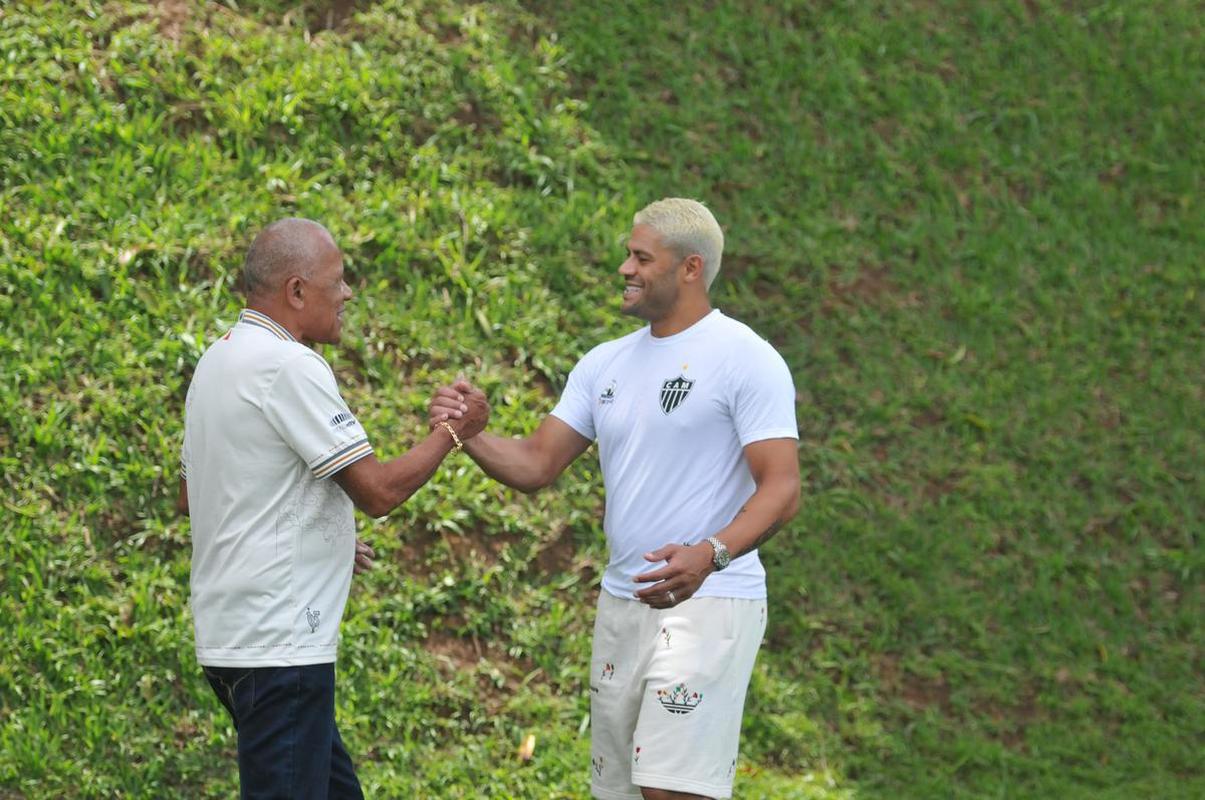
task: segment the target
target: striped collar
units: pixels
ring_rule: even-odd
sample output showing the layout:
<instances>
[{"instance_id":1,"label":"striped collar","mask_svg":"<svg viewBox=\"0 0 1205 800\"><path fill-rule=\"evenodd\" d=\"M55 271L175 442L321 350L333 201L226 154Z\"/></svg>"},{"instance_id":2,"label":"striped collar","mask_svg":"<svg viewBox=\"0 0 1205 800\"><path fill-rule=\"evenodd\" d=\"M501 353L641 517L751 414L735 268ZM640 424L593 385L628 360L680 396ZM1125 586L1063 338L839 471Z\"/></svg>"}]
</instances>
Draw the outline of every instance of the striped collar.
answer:
<instances>
[{"instance_id":1,"label":"striped collar","mask_svg":"<svg viewBox=\"0 0 1205 800\"><path fill-rule=\"evenodd\" d=\"M261 312L246 308L240 312L238 322L265 329L281 340L290 341L296 341L294 337L282 326Z\"/></svg>"}]
</instances>

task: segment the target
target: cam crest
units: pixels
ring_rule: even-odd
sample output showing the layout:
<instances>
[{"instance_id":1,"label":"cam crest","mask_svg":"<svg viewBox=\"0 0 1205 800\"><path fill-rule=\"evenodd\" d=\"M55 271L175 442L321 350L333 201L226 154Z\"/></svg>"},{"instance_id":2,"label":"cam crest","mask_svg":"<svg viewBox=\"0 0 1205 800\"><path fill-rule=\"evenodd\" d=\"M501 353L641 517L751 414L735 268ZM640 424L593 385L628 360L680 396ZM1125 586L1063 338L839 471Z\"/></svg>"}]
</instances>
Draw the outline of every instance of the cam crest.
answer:
<instances>
[{"instance_id":1,"label":"cam crest","mask_svg":"<svg viewBox=\"0 0 1205 800\"><path fill-rule=\"evenodd\" d=\"M664 381L660 391L660 407L665 414L671 413L684 402L696 381L680 376Z\"/></svg>"}]
</instances>

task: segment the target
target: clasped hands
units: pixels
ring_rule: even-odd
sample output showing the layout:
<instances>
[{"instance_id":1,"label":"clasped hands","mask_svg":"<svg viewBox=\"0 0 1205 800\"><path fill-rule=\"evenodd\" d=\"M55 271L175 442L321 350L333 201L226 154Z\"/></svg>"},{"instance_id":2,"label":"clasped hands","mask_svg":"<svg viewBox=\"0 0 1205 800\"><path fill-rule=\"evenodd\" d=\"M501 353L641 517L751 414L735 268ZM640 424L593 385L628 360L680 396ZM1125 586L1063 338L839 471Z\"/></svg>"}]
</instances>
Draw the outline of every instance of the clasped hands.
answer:
<instances>
[{"instance_id":1,"label":"clasped hands","mask_svg":"<svg viewBox=\"0 0 1205 800\"><path fill-rule=\"evenodd\" d=\"M483 430L488 421L490 408L485 394L463 378L458 378L451 386L441 387L433 394L428 410L428 427L433 430L443 423L447 423L455 430L461 441L466 442Z\"/></svg>"}]
</instances>

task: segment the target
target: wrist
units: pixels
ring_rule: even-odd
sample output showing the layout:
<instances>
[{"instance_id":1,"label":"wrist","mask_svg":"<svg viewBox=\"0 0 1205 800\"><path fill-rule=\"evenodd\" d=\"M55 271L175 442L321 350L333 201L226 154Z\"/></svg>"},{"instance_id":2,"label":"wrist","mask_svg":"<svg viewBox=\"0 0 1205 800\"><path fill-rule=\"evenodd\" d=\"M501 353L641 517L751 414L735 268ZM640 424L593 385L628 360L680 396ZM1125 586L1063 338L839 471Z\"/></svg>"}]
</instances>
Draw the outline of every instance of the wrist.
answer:
<instances>
[{"instance_id":1,"label":"wrist","mask_svg":"<svg viewBox=\"0 0 1205 800\"><path fill-rule=\"evenodd\" d=\"M726 545L715 536L710 536L703 543L712 550L711 562L714 571L720 571L728 567L731 561L731 555Z\"/></svg>"},{"instance_id":2,"label":"wrist","mask_svg":"<svg viewBox=\"0 0 1205 800\"><path fill-rule=\"evenodd\" d=\"M436 426L436 430L441 430L445 432L450 440L451 446L450 452L455 452L460 450L464 447L464 442L449 422L445 421L439 421Z\"/></svg>"}]
</instances>

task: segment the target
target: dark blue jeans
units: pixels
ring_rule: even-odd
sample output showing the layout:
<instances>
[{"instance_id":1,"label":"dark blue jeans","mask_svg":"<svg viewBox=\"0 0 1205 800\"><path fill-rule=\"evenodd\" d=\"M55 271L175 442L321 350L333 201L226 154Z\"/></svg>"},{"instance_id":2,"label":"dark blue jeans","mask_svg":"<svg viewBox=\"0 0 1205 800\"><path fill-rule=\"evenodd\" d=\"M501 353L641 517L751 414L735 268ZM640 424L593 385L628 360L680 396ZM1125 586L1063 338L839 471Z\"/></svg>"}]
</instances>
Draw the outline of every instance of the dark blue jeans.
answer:
<instances>
[{"instance_id":1,"label":"dark blue jeans","mask_svg":"<svg viewBox=\"0 0 1205 800\"><path fill-rule=\"evenodd\" d=\"M334 663L303 666L244 668L203 666L203 670L213 690L232 717L238 736L238 758L241 788L240 797L247 800L362 800L363 795L351 761L336 727L334 711Z\"/></svg>"}]
</instances>

